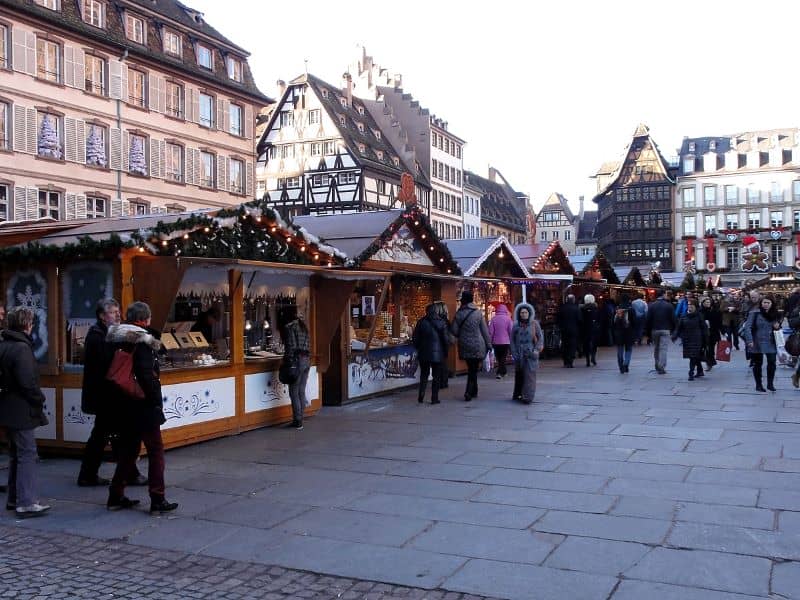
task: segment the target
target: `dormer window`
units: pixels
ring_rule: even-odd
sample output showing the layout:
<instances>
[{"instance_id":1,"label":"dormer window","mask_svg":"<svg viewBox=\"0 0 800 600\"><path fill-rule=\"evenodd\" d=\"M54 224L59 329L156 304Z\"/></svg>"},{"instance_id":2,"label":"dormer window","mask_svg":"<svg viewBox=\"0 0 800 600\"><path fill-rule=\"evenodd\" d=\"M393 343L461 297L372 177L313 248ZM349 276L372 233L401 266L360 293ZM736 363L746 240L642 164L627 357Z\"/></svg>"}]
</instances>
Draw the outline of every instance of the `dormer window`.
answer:
<instances>
[{"instance_id":1,"label":"dormer window","mask_svg":"<svg viewBox=\"0 0 800 600\"><path fill-rule=\"evenodd\" d=\"M181 38L179 34L173 31L165 29L163 34L164 52L178 57L182 57L182 47Z\"/></svg>"},{"instance_id":2,"label":"dormer window","mask_svg":"<svg viewBox=\"0 0 800 600\"><path fill-rule=\"evenodd\" d=\"M376 139L380 140L382 138L381 133L379 130L377 130L374 132Z\"/></svg>"},{"instance_id":3,"label":"dormer window","mask_svg":"<svg viewBox=\"0 0 800 600\"><path fill-rule=\"evenodd\" d=\"M398 157L393 157L392 160L395 167L399 167L400 161Z\"/></svg>"},{"instance_id":4,"label":"dormer window","mask_svg":"<svg viewBox=\"0 0 800 600\"><path fill-rule=\"evenodd\" d=\"M358 106L357 110L360 115L364 115L364 107L362 106Z\"/></svg>"},{"instance_id":5,"label":"dormer window","mask_svg":"<svg viewBox=\"0 0 800 600\"><path fill-rule=\"evenodd\" d=\"M358 144L358 148L360 153L364 154L366 150L366 146L363 144Z\"/></svg>"},{"instance_id":6,"label":"dormer window","mask_svg":"<svg viewBox=\"0 0 800 600\"><path fill-rule=\"evenodd\" d=\"M230 56L226 58L226 64L228 76L231 80L238 82L242 82L242 62L236 58Z\"/></svg>"},{"instance_id":7,"label":"dormer window","mask_svg":"<svg viewBox=\"0 0 800 600\"><path fill-rule=\"evenodd\" d=\"M322 89L322 97L327 99L329 95L328 90L326 89Z\"/></svg>"},{"instance_id":8,"label":"dormer window","mask_svg":"<svg viewBox=\"0 0 800 600\"><path fill-rule=\"evenodd\" d=\"M690 142L688 145L688 151L693 153L694 151L695 153L695 148L696 146L694 142Z\"/></svg>"},{"instance_id":9,"label":"dormer window","mask_svg":"<svg viewBox=\"0 0 800 600\"><path fill-rule=\"evenodd\" d=\"M60 10L60 0L34 0L34 3L43 7L56 11Z\"/></svg>"},{"instance_id":10,"label":"dormer window","mask_svg":"<svg viewBox=\"0 0 800 600\"><path fill-rule=\"evenodd\" d=\"M376 153L377 157L379 160L383 160L384 155L383 151L379 150L377 150Z\"/></svg>"},{"instance_id":11,"label":"dormer window","mask_svg":"<svg viewBox=\"0 0 800 600\"><path fill-rule=\"evenodd\" d=\"M712 151L716 151L716 142L715 140L711 140L710 142L709 140L709 150Z\"/></svg>"},{"instance_id":12,"label":"dormer window","mask_svg":"<svg viewBox=\"0 0 800 600\"><path fill-rule=\"evenodd\" d=\"M213 54L211 49L201 44L197 44L197 59L198 65L210 70L213 70Z\"/></svg>"},{"instance_id":13,"label":"dormer window","mask_svg":"<svg viewBox=\"0 0 800 600\"><path fill-rule=\"evenodd\" d=\"M126 33L126 37L130 40L140 44L145 44L145 23L143 19L133 14L125 14Z\"/></svg>"},{"instance_id":14,"label":"dormer window","mask_svg":"<svg viewBox=\"0 0 800 600\"><path fill-rule=\"evenodd\" d=\"M342 127L343 127L346 125L346 121L344 116L339 116L339 122Z\"/></svg>"},{"instance_id":15,"label":"dormer window","mask_svg":"<svg viewBox=\"0 0 800 600\"><path fill-rule=\"evenodd\" d=\"M359 132L363 134L365 130L364 126L362 123L358 123L357 126Z\"/></svg>"},{"instance_id":16,"label":"dormer window","mask_svg":"<svg viewBox=\"0 0 800 600\"><path fill-rule=\"evenodd\" d=\"M340 103L343 108L347 108L348 105L347 100L346 98L342 97L340 99Z\"/></svg>"},{"instance_id":17,"label":"dormer window","mask_svg":"<svg viewBox=\"0 0 800 600\"><path fill-rule=\"evenodd\" d=\"M105 28L105 4L100 0L83 0L82 5L83 12L82 14L84 22L96 27L101 28Z\"/></svg>"}]
</instances>

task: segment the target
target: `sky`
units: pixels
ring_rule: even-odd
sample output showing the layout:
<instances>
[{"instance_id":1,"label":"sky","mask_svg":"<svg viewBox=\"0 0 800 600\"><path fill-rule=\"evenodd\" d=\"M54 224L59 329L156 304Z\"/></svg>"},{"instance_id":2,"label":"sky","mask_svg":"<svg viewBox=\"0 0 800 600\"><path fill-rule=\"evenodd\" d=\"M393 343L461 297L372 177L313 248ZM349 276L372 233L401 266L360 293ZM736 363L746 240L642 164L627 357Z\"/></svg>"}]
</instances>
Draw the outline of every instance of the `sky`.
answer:
<instances>
[{"instance_id":1,"label":"sky","mask_svg":"<svg viewBox=\"0 0 800 600\"><path fill-rule=\"evenodd\" d=\"M182 0L204 14L207 22L251 54L249 61L259 88L272 98L277 95L276 80L289 80L303 73L307 59L309 72L337 86L362 45L378 64L403 76L403 89L449 124L449 131L465 140L464 167L485 176L489 165L498 168L516 190L529 193L537 210L553 190L565 194L574 210L582 194L588 210L597 185L590 177L604 161L619 159L638 123L646 123L665 157L675 156L683 138L798 126L800 87L796 66L800 45L797 31L800 3L789 0L674 0L668 3L637 0L535 2L503 1L406 0L402 3L356 0L279 3L260 0Z\"/></svg>"}]
</instances>

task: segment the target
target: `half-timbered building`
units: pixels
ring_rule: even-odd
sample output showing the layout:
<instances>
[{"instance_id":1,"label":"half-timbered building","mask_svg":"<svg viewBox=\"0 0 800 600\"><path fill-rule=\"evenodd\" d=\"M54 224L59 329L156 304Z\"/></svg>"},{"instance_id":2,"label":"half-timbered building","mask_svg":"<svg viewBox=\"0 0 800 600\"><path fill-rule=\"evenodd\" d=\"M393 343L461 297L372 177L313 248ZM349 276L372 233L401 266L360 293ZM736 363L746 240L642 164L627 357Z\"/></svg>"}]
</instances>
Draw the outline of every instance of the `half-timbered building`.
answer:
<instances>
[{"instance_id":1,"label":"half-timbered building","mask_svg":"<svg viewBox=\"0 0 800 600\"><path fill-rule=\"evenodd\" d=\"M607 182L593 200L598 206L598 222L596 228L599 248L613 265L632 265L660 261L663 268L668 269L673 266L671 210L676 171L663 157L645 125L640 124L635 131L622 159L610 176L600 172L596 176Z\"/></svg>"},{"instance_id":2,"label":"half-timbered building","mask_svg":"<svg viewBox=\"0 0 800 600\"><path fill-rule=\"evenodd\" d=\"M342 87L333 86L310 74L303 74L285 87L267 122L259 142L257 176L259 191L269 204L285 215L330 214L397 208L403 205L397 199L402 174L408 171L414 178L418 204L427 206L431 187L419 164L409 162L394 148L370 113L361 99L353 96L351 77L345 73Z\"/></svg>"},{"instance_id":3,"label":"half-timbered building","mask_svg":"<svg viewBox=\"0 0 800 600\"><path fill-rule=\"evenodd\" d=\"M490 168L489 178L485 178L469 171L464 171L465 183L470 189L479 190L481 194L480 199L481 237L496 237L503 235L513 244L521 244L527 242L527 204L524 196L516 193L502 177L496 169Z\"/></svg>"},{"instance_id":4,"label":"half-timbered building","mask_svg":"<svg viewBox=\"0 0 800 600\"><path fill-rule=\"evenodd\" d=\"M539 241L546 242L558 239L563 250L568 254L573 254L575 250L576 233L578 217L574 215L568 205L567 199L561 193L553 192L548 198L536 217L536 229Z\"/></svg>"}]
</instances>

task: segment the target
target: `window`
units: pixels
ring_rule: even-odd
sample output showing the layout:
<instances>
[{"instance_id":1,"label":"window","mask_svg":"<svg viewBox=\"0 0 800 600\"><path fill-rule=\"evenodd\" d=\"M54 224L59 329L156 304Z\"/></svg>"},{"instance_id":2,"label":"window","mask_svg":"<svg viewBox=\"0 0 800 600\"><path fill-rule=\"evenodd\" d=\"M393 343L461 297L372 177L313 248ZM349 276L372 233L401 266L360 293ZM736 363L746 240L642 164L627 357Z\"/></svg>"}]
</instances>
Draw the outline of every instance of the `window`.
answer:
<instances>
[{"instance_id":1,"label":"window","mask_svg":"<svg viewBox=\"0 0 800 600\"><path fill-rule=\"evenodd\" d=\"M748 229L760 229L760 212L749 212L748 215Z\"/></svg>"},{"instance_id":2,"label":"window","mask_svg":"<svg viewBox=\"0 0 800 600\"><path fill-rule=\"evenodd\" d=\"M199 121L200 125L211 128L214 124L214 98L208 94L200 93L199 97L200 117Z\"/></svg>"},{"instance_id":3,"label":"window","mask_svg":"<svg viewBox=\"0 0 800 600\"><path fill-rule=\"evenodd\" d=\"M322 154L322 144L319 142L312 142L310 145L310 152L311 156L321 156Z\"/></svg>"},{"instance_id":4,"label":"window","mask_svg":"<svg viewBox=\"0 0 800 600\"><path fill-rule=\"evenodd\" d=\"M695 188L685 188L681 190L683 206L685 208L691 208L695 207Z\"/></svg>"},{"instance_id":5,"label":"window","mask_svg":"<svg viewBox=\"0 0 800 600\"><path fill-rule=\"evenodd\" d=\"M717 223L715 215L704 215L704 230L706 235L712 234L716 234Z\"/></svg>"},{"instance_id":6,"label":"window","mask_svg":"<svg viewBox=\"0 0 800 600\"><path fill-rule=\"evenodd\" d=\"M694 216L683 216L683 236L696 236L696 220Z\"/></svg>"},{"instance_id":7,"label":"window","mask_svg":"<svg viewBox=\"0 0 800 600\"><path fill-rule=\"evenodd\" d=\"M128 39L140 44L145 44L145 29L144 20L137 16L130 14L126 14L126 35Z\"/></svg>"},{"instance_id":8,"label":"window","mask_svg":"<svg viewBox=\"0 0 800 600\"><path fill-rule=\"evenodd\" d=\"M780 186L778 182L771 182L770 196L770 200L774 202L783 201L783 191Z\"/></svg>"},{"instance_id":9,"label":"window","mask_svg":"<svg viewBox=\"0 0 800 600\"><path fill-rule=\"evenodd\" d=\"M784 249L783 245L779 244L771 244L771 261L774 265L778 265L783 264L784 260Z\"/></svg>"},{"instance_id":10,"label":"window","mask_svg":"<svg viewBox=\"0 0 800 600\"><path fill-rule=\"evenodd\" d=\"M783 211L771 211L770 216L770 222L771 228L775 229L783 227Z\"/></svg>"},{"instance_id":11,"label":"window","mask_svg":"<svg viewBox=\"0 0 800 600\"><path fill-rule=\"evenodd\" d=\"M9 68L9 54L8 50L9 46L8 29L5 25L0 25L0 68Z\"/></svg>"},{"instance_id":12,"label":"window","mask_svg":"<svg viewBox=\"0 0 800 600\"><path fill-rule=\"evenodd\" d=\"M708 207L716 205L716 186L704 186L704 205Z\"/></svg>"},{"instance_id":13,"label":"window","mask_svg":"<svg viewBox=\"0 0 800 600\"><path fill-rule=\"evenodd\" d=\"M340 184L352 184L356 183L357 178L357 174L354 172L346 172L340 174L338 179Z\"/></svg>"},{"instance_id":14,"label":"window","mask_svg":"<svg viewBox=\"0 0 800 600\"><path fill-rule=\"evenodd\" d=\"M0 149L9 149L9 118L10 114L9 105L6 103L0 102Z\"/></svg>"},{"instance_id":15,"label":"window","mask_svg":"<svg viewBox=\"0 0 800 600\"><path fill-rule=\"evenodd\" d=\"M149 214L149 205L143 202L132 201L130 203L130 214L139 216Z\"/></svg>"},{"instance_id":16,"label":"window","mask_svg":"<svg viewBox=\"0 0 800 600\"><path fill-rule=\"evenodd\" d=\"M796 231L800 230L800 211L794 211L793 214L793 229Z\"/></svg>"},{"instance_id":17,"label":"window","mask_svg":"<svg viewBox=\"0 0 800 600\"><path fill-rule=\"evenodd\" d=\"M749 184L747 191L747 202L750 204L758 203L760 199L760 192L755 184Z\"/></svg>"},{"instance_id":18,"label":"window","mask_svg":"<svg viewBox=\"0 0 800 600\"><path fill-rule=\"evenodd\" d=\"M133 69L129 69L128 74L128 102L132 105L144 108L146 104L145 89L146 83L146 78L145 73Z\"/></svg>"},{"instance_id":19,"label":"window","mask_svg":"<svg viewBox=\"0 0 800 600\"><path fill-rule=\"evenodd\" d=\"M334 155L335 153L335 143L332 141L327 141L323 143L323 148L325 156L326 155Z\"/></svg>"},{"instance_id":20,"label":"window","mask_svg":"<svg viewBox=\"0 0 800 600\"><path fill-rule=\"evenodd\" d=\"M99 0L83 0L83 21L98 28L105 28L104 10L105 8L104 3Z\"/></svg>"},{"instance_id":21,"label":"window","mask_svg":"<svg viewBox=\"0 0 800 600\"><path fill-rule=\"evenodd\" d=\"M242 117L243 109L239 105L231 103L229 106L229 133L238 136L243 136Z\"/></svg>"},{"instance_id":22,"label":"window","mask_svg":"<svg viewBox=\"0 0 800 600\"><path fill-rule=\"evenodd\" d=\"M377 183L377 189L379 194L385 194L386 192L386 182L382 180L378 180Z\"/></svg>"},{"instance_id":23,"label":"window","mask_svg":"<svg viewBox=\"0 0 800 600\"><path fill-rule=\"evenodd\" d=\"M38 196L39 214L39 218L44 218L49 217L58 220L60 217L60 193L58 192L44 190L40 190Z\"/></svg>"},{"instance_id":24,"label":"window","mask_svg":"<svg viewBox=\"0 0 800 600\"><path fill-rule=\"evenodd\" d=\"M796 180L792 182L792 197L794 202L800 202L800 180Z\"/></svg>"},{"instance_id":25,"label":"window","mask_svg":"<svg viewBox=\"0 0 800 600\"><path fill-rule=\"evenodd\" d=\"M86 54L85 60L85 91L99 95L105 95L106 91L105 84L105 61L99 57Z\"/></svg>"},{"instance_id":26,"label":"window","mask_svg":"<svg viewBox=\"0 0 800 600\"><path fill-rule=\"evenodd\" d=\"M226 62L228 75L231 80L238 82L242 82L242 62L235 58L231 57L227 57Z\"/></svg>"},{"instance_id":27,"label":"window","mask_svg":"<svg viewBox=\"0 0 800 600\"><path fill-rule=\"evenodd\" d=\"M727 213L726 216L726 229L731 230L735 230L739 228L738 219L738 213Z\"/></svg>"},{"instance_id":28,"label":"window","mask_svg":"<svg viewBox=\"0 0 800 600\"><path fill-rule=\"evenodd\" d=\"M540 233L540 237L541 241L547 241L547 231L543 230Z\"/></svg>"},{"instance_id":29,"label":"window","mask_svg":"<svg viewBox=\"0 0 800 600\"><path fill-rule=\"evenodd\" d=\"M282 111L280 114L280 127L286 127L293 126L293 111Z\"/></svg>"},{"instance_id":30,"label":"window","mask_svg":"<svg viewBox=\"0 0 800 600\"><path fill-rule=\"evenodd\" d=\"M733 185L725 185L725 199L726 205L734 205L738 204L738 190L737 186Z\"/></svg>"},{"instance_id":31,"label":"window","mask_svg":"<svg viewBox=\"0 0 800 600\"><path fill-rule=\"evenodd\" d=\"M553 238L554 240L558 240L559 238L559 232L558 230L554 230L553 233Z\"/></svg>"},{"instance_id":32,"label":"window","mask_svg":"<svg viewBox=\"0 0 800 600\"><path fill-rule=\"evenodd\" d=\"M178 83L167 81L166 86L166 113L170 116L178 118L183 118L184 94L183 86Z\"/></svg>"},{"instance_id":33,"label":"window","mask_svg":"<svg viewBox=\"0 0 800 600\"><path fill-rule=\"evenodd\" d=\"M286 144L279 147L280 149L280 158L295 158L295 148L293 144Z\"/></svg>"},{"instance_id":34,"label":"window","mask_svg":"<svg viewBox=\"0 0 800 600\"><path fill-rule=\"evenodd\" d=\"M309 124L319 124L321 120L321 114L320 109L309 110Z\"/></svg>"},{"instance_id":35,"label":"window","mask_svg":"<svg viewBox=\"0 0 800 600\"><path fill-rule=\"evenodd\" d=\"M59 0L34 0L35 4L39 5L52 10L59 10Z\"/></svg>"},{"instance_id":36,"label":"window","mask_svg":"<svg viewBox=\"0 0 800 600\"><path fill-rule=\"evenodd\" d=\"M104 218L107 216L108 200L102 197L97 197L87 196L86 203L86 214L87 218Z\"/></svg>"},{"instance_id":37,"label":"window","mask_svg":"<svg viewBox=\"0 0 800 600\"><path fill-rule=\"evenodd\" d=\"M165 176L168 180L179 182L183 182L183 147L179 145L167 142L166 147L166 153Z\"/></svg>"},{"instance_id":38,"label":"window","mask_svg":"<svg viewBox=\"0 0 800 600\"><path fill-rule=\"evenodd\" d=\"M740 270L741 266L740 255L740 248L737 246L728 246L726 250L726 254L727 264L728 269L732 271L736 270L736 271Z\"/></svg>"},{"instance_id":39,"label":"window","mask_svg":"<svg viewBox=\"0 0 800 600\"><path fill-rule=\"evenodd\" d=\"M148 172L147 161L147 138L143 136L135 134L130 134L129 139L129 151L128 155L129 173L147 176Z\"/></svg>"},{"instance_id":40,"label":"window","mask_svg":"<svg viewBox=\"0 0 800 600\"><path fill-rule=\"evenodd\" d=\"M168 30L164 30L163 38L164 46L164 52L180 57L182 54L182 50L181 37L176 32Z\"/></svg>"},{"instance_id":41,"label":"window","mask_svg":"<svg viewBox=\"0 0 800 600\"><path fill-rule=\"evenodd\" d=\"M43 112L36 113L38 117L37 142L37 152L38 156L57 159L63 159L62 131L61 120L59 116Z\"/></svg>"},{"instance_id":42,"label":"window","mask_svg":"<svg viewBox=\"0 0 800 600\"><path fill-rule=\"evenodd\" d=\"M694 157L688 157L683 160L683 173L691 173L694 171L695 161Z\"/></svg>"},{"instance_id":43,"label":"window","mask_svg":"<svg viewBox=\"0 0 800 600\"><path fill-rule=\"evenodd\" d=\"M60 58L60 46L56 43L41 38L37 38L37 75L39 78L54 82L60 82L61 65Z\"/></svg>"},{"instance_id":44,"label":"window","mask_svg":"<svg viewBox=\"0 0 800 600\"><path fill-rule=\"evenodd\" d=\"M209 152L201 151L200 154L200 181L199 185L202 187L211 188L215 188L215 155Z\"/></svg>"},{"instance_id":45,"label":"window","mask_svg":"<svg viewBox=\"0 0 800 600\"><path fill-rule=\"evenodd\" d=\"M242 161L237 159L230 159L229 166L229 190L234 193L243 194L244 192L244 166Z\"/></svg>"},{"instance_id":46,"label":"window","mask_svg":"<svg viewBox=\"0 0 800 600\"><path fill-rule=\"evenodd\" d=\"M212 70L213 68L213 57L211 49L201 44L197 44L197 61L199 65L207 69Z\"/></svg>"},{"instance_id":47,"label":"window","mask_svg":"<svg viewBox=\"0 0 800 600\"><path fill-rule=\"evenodd\" d=\"M7 185L0 184L0 221L4 221L8 219L9 197L9 189Z\"/></svg>"},{"instance_id":48,"label":"window","mask_svg":"<svg viewBox=\"0 0 800 600\"><path fill-rule=\"evenodd\" d=\"M359 132L363 134L365 130L364 125L361 123L357 123L357 128Z\"/></svg>"},{"instance_id":49,"label":"window","mask_svg":"<svg viewBox=\"0 0 800 600\"><path fill-rule=\"evenodd\" d=\"M90 124L86 124L86 164L90 166L95 166L104 168L108 166L107 155L108 157L107 146L108 137L106 128L102 125Z\"/></svg>"}]
</instances>

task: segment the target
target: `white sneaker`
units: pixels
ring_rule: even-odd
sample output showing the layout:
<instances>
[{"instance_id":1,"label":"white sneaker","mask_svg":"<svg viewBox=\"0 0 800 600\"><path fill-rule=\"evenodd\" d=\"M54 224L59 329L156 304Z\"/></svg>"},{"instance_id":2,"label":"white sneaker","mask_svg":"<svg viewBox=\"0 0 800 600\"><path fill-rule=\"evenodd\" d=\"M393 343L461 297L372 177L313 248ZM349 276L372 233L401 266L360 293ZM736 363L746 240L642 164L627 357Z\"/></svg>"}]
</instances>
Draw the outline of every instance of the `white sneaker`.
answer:
<instances>
[{"instance_id":1,"label":"white sneaker","mask_svg":"<svg viewBox=\"0 0 800 600\"><path fill-rule=\"evenodd\" d=\"M15 510L16 516L19 518L25 518L43 516L46 512L50 510L51 506L35 503L28 506L17 506Z\"/></svg>"}]
</instances>

